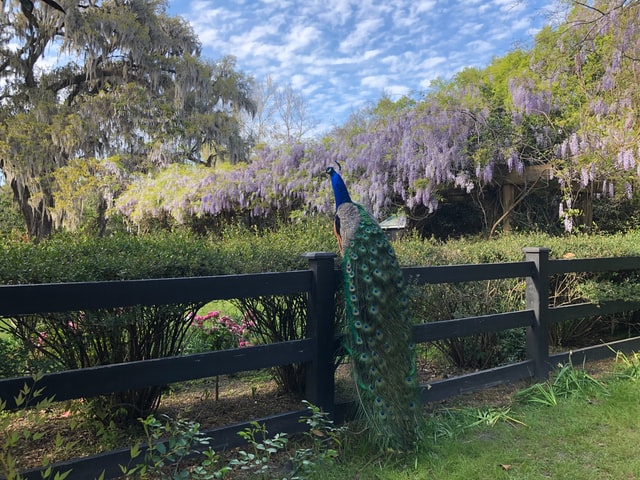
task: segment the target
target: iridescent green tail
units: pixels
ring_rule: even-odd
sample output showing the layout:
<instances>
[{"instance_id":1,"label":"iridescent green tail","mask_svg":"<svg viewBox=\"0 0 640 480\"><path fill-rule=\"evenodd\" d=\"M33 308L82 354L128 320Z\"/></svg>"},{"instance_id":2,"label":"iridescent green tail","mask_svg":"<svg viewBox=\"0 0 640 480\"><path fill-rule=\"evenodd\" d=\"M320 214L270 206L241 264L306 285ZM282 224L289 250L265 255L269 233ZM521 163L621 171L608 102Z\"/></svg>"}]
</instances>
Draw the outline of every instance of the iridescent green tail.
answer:
<instances>
[{"instance_id":1,"label":"iridescent green tail","mask_svg":"<svg viewBox=\"0 0 640 480\"><path fill-rule=\"evenodd\" d=\"M353 238L345 247L343 262L344 282L348 328L346 346L352 358L361 415L382 447L405 451L415 448L417 439L421 409L415 364L415 350L411 340L411 325L408 314L403 276L393 250L381 229L362 207L358 206L361 220Z\"/></svg>"}]
</instances>

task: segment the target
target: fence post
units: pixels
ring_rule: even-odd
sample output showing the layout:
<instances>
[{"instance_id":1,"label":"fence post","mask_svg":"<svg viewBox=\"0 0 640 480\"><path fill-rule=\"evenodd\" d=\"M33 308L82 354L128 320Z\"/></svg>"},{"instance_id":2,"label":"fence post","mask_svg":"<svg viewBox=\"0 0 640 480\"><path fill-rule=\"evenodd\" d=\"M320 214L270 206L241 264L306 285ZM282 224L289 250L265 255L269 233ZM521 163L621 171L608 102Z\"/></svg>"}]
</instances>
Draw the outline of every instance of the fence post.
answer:
<instances>
[{"instance_id":1,"label":"fence post","mask_svg":"<svg viewBox=\"0 0 640 480\"><path fill-rule=\"evenodd\" d=\"M550 249L542 247L527 247L522 250L525 254L525 260L533 262L535 269L532 275L526 278L526 308L533 310L535 318L534 324L527 328L526 339L528 356L534 361L535 369L534 374L537 379L542 380L548 379L550 369L549 356L549 329L548 322L549 300L549 286L548 265Z\"/></svg>"},{"instance_id":2,"label":"fence post","mask_svg":"<svg viewBox=\"0 0 640 480\"><path fill-rule=\"evenodd\" d=\"M308 367L306 380L306 399L326 412L333 413L335 381L334 376L334 341L335 301L336 281L334 261L336 254L325 252L310 252L303 255L308 260L310 269L313 275L311 290L309 294L307 333L313 343L314 359Z\"/></svg>"}]
</instances>

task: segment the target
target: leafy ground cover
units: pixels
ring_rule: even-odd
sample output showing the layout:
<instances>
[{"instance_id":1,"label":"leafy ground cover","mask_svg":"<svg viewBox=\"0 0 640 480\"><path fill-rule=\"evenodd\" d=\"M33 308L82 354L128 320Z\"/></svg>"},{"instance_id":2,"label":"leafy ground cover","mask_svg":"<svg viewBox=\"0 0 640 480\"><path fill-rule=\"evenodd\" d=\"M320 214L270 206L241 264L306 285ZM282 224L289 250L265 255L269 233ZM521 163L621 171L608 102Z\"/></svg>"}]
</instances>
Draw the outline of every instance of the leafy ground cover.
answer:
<instances>
[{"instance_id":1,"label":"leafy ground cover","mask_svg":"<svg viewBox=\"0 0 640 480\"><path fill-rule=\"evenodd\" d=\"M625 379L613 375L612 371L619 371L621 363L610 360L586 365L585 369L559 369L554 382L536 389L523 382L458 397L429 406L430 418L422 448L416 455L403 456L372 451L358 430L354 429L345 437L340 453L333 465L324 465L318 476L307 476L303 478L342 479L425 479L429 478L466 479L623 479L640 478L640 460L633 455L640 438L638 426L640 415L640 382L634 381L640 369L637 365ZM199 383L178 388L166 395L160 414L173 418L186 418L198 422L202 428L269 413L276 406L283 411L301 407L300 402L280 394L268 375L221 377L219 400L214 399L213 384ZM135 442L135 432L116 434L107 428L95 429L97 423L79 422L82 405L67 405L49 408L48 423L36 425L32 430L39 439L28 443L17 457L23 465L38 465L46 455L54 461L100 450L110 443ZM286 478L290 451L275 455L263 477L246 476L241 472L232 472L223 478ZM12 427L17 428L29 419L16 419ZM70 441L55 442L60 435ZM554 395L556 402L544 402Z\"/></svg>"}]
</instances>

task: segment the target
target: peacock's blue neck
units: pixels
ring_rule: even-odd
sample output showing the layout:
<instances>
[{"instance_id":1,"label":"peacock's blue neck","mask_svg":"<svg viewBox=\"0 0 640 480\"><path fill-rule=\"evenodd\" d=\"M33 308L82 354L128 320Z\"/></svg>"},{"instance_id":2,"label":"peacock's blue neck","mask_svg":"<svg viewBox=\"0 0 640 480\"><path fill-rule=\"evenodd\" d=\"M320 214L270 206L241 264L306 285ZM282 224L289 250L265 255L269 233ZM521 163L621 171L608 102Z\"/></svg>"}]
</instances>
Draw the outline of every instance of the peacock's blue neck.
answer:
<instances>
[{"instance_id":1,"label":"peacock's blue neck","mask_svg":"<svg viewBox=\"0 0 640 480\"><path fill-rule=\"evenodd\" d=\"M336 210L342 203L352 202L345 184L342 178L335 170L331 169L330 176L334 194L336 206Z\"/></svg>"}]
</instances>

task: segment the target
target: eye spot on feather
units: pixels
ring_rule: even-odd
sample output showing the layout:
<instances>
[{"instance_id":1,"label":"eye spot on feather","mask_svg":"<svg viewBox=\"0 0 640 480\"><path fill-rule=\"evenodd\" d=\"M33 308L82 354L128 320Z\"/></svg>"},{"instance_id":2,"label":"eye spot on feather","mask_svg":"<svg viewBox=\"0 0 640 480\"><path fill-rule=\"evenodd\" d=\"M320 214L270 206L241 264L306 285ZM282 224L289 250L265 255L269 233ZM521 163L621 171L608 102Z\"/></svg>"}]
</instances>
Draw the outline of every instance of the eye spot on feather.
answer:
<instances>
[{"instance_id":1,"label":"eye spot on feather","mask_svg":"<svg viewBox=\"0 0 640 480\"><path fill-rule=\"evenodd\" d=\"M369 312L373 315L377 315L378 311L379 311L378 307L375 305L371 305L369 308Z\"/></svg>"}]
</instances>

